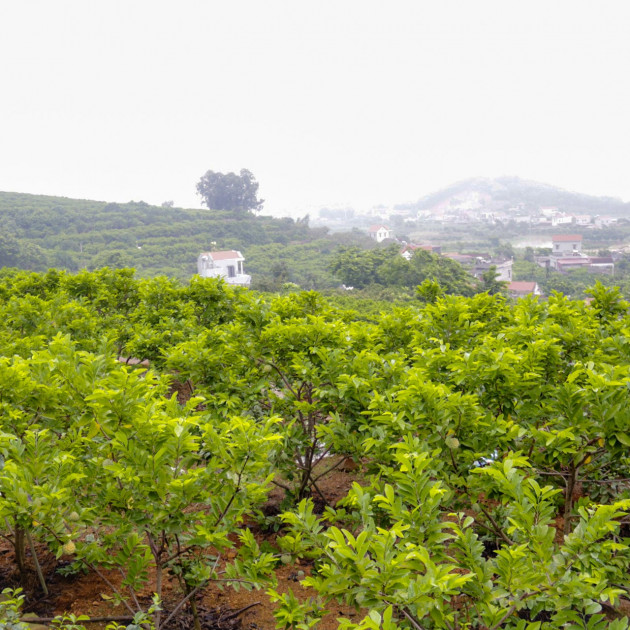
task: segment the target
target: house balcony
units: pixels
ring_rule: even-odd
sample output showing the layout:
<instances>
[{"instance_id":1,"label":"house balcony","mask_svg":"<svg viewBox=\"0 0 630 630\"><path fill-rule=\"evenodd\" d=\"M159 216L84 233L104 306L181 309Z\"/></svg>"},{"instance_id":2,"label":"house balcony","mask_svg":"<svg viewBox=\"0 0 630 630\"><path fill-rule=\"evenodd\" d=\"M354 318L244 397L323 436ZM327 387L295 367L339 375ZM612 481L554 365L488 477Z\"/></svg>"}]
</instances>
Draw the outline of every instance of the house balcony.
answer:
<instances>
[{"instance_id":1,"label":"house balcony","mask_svg":"<svg viewBox=\"0 0 630 630\"><path fill-rule=\"evenodd\" d=\"M251 276L243 273L230 274L229 269L222 267L216 267L218 268L203 269L200 275L204 277L222 278L228 285L249 286L251 282Z\"/></svg>"}]
</instances>

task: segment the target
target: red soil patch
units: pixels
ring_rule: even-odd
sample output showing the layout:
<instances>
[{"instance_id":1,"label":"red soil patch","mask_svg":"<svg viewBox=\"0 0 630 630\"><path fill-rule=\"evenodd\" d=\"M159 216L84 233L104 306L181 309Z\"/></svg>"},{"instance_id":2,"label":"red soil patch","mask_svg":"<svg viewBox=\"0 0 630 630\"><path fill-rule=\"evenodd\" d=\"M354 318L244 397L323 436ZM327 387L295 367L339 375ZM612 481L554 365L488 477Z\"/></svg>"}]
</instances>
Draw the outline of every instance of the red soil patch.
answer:
<instances>
[{"instance_id":1,"label":"red soil patch","mask_svg":"<svg viewBox=\"0 0 630 630\"><path fill-rule=\"evenodd\" d=\"M128 616L128 611L121 605L114 607L111 600L111 590L101 578L92 572L66 576L57 573L58 568L68 564L73 558L63 556L59 561L42 545L37 545L37 552L49 589L49 597L44 597L36 578L30 551L26 552L31 571L26 591L27 596L25 610L40 617L50 617L64 613L83 614L93 617L111 617ZM204 589L197 600L201 616L205 621L202 627L223 630L241 628L248 630L275 629L273 613L275 606L264 591L233 590L212 584ZM300 580L309 575L312 567L299 561L294 564L280 566L276 572L278 584L277 590L282 593L292 590L300 602L316 596L316 592L301 585ZM355 474L336 469L319 481L318 485L328 504L333 506L346 495L353 481L358 479ZM2 541L0 545L0 589L20 586L12 550L8 542ZM318 627L322 630L331 630L338 627L337 618L343 616L358 620L364 616L350 607L336 605L329 608L330 612ZM164 586L163 600L165 609L171 611L180 599L178 584L167 581ZM270 494L266 507L270 515L278 514L284 491L275 487ZM276 533L263 531L256 522L244 525L251 528L259 542L265 540L274 545ZM153 585L149 583L142 592L136 595L145 609L150 606ZM180 630L191 626L189 617L184 617L169 624L169 628ZM122 578L116 571L102 571L103 575L118 588ZM90 630L103 630L105 623L89 624ZM320 496L314 496L314 502L324 504Z\"/></svg>"}]
</instances>

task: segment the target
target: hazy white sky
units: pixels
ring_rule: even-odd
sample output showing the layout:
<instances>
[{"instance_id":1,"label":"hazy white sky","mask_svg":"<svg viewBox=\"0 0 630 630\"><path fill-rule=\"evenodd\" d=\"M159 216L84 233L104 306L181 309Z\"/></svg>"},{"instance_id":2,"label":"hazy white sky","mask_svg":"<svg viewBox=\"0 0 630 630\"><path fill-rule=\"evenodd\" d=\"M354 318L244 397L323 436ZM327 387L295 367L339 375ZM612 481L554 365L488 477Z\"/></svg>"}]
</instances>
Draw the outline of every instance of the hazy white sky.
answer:
<instances>
[{"instance_id":1,"label":"hazy white sky","mask_svg":"<svg viewBox=\"0 0 630 630\"><path fill-rule=\"evenodd\" d=\"M158 0L0 0L0 190L118 201L141 200L158 204L168 199L188 208L201 206L194 187L205 170L228 171L249 168L259 180L266 213L303 213L320 205L349 204L357 207L410 201L457 180L472 176L517 175L588 193L630 198L630 8L629 0L391 0L281 0L183 0L167 2Z\"/></svg>"}]
</instances>

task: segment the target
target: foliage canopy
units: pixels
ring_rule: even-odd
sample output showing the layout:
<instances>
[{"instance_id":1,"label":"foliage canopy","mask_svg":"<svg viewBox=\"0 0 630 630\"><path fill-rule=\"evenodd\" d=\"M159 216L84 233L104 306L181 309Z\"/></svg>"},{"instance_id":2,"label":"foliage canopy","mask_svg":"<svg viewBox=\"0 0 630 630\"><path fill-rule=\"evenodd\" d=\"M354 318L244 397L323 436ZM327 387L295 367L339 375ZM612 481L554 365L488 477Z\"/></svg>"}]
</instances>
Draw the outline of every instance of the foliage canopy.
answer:
<instances>
[{"instance_id":1,"label":"foliage canopy","mask_svg":"<svg viewBox=\"0 0 630 630\"><path fill-rule=\"evenodd\" d=\"M0 279L0 530L15 562L15 581L46 591L46 577L37 558L44 553L64 560L66 572L86 570L102 582L104 591L141 622L165 629L178 605L194 608L195 595L211 584L270 589L280 628L315 628L324 608L343 601L363 610L357 617L338 620L344 630L393 629L626 630L630 552L630 410L626 402L630 383L629 306L618 291L594 285L590 305L555 294L546 301L525 299L513 304L487 292L468 297L443 294L430 278L422 285L420 302L363 313L348 310L312 291L266 296L200 277L185 285L168 278L138 279L130 269L92 272L5 272ZM305 568L304 583L316 592L310 604L275 589L275 571L297 557ZM354 460L361 474L342 500L328 505L321 481L341 461ZM9 592L0 606L0 623L20 623L21 594ZM261 513L272 487L285 498L281 517ZM252 532L252 528L278 527L275 547L263 548ZM149 589L156 595L150 605L138 595Z\"/></svg>"},{"instance_id":2,"label":"foliage canopy","mask_svg":"<svg viewBox=\"0 0 630 630\"><path fill-rule=\"evenodd\" d=\"M256 212L262 209L264 201L257 198L259 184L251 172L246 169L241 169L239 176L232 172L228 173L222 173L209 170L203 175L197 185L197 191L208 208L234 212L238 214L243 214L251 211Z\"/></svg>"}]
</instances>

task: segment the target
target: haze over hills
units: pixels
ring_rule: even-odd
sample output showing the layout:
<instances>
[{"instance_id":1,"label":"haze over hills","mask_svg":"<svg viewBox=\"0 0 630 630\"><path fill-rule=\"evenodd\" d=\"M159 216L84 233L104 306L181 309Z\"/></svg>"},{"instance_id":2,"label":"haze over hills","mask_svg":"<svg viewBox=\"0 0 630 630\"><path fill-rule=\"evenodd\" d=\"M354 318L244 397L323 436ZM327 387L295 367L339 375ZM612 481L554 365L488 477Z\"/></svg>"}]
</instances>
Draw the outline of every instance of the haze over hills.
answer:
<instances>
[{"instance_id":1,"label":"haze over hills","mask_svg":"<svg viewBox=\"0 0 630 630\"><path fill-rule=\"evenodd\" d=\"M569 191L549 184L522 179L513 175L493 178L477 177L460 181L423 197L414 203L396 205L395 209L412 211L429 210L439 206L456 205L467 205L481 207L490 211L507 211L513 208L528 211L537 210L541 207L557 207L566 212L597 214L605 214L630 217L630 204L617 198L595 196Z\"/></svg>"}]
</instances>

